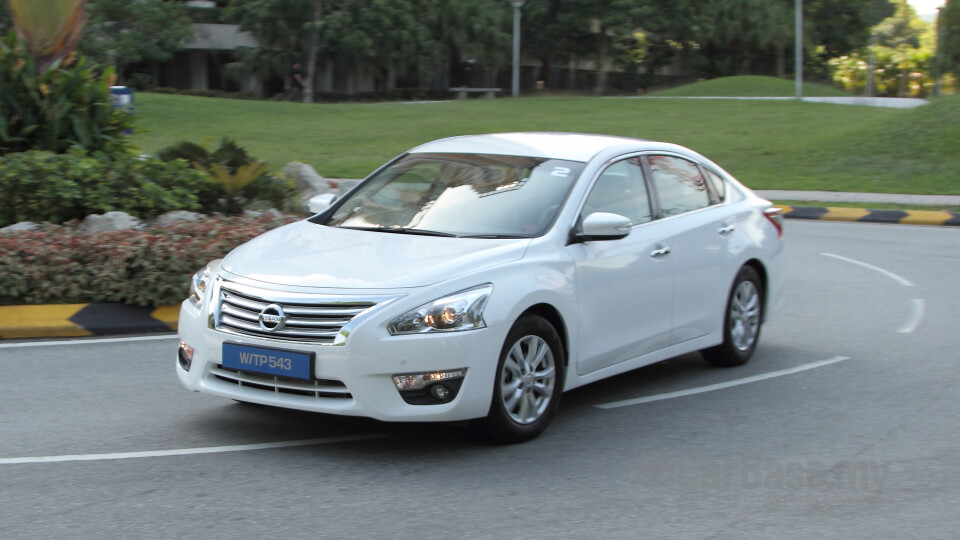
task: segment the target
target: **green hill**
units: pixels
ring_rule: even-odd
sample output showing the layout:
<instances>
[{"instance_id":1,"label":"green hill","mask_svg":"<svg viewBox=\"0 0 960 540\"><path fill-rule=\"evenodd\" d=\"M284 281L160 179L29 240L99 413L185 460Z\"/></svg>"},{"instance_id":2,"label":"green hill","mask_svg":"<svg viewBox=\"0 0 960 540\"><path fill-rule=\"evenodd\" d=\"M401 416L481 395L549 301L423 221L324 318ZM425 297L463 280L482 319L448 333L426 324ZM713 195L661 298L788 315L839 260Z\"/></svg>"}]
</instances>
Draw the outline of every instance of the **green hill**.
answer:
<instances>
[{"instance_id":1,"label":"green hill","mask_svg":"<svg viewBox=\"0 0 960 540\"><path fill-rule=\"evenodd\" d=\"M837 126L836 131L824 130L822 135L805 147L806 156L793 155L785 165L794 171L798 181L808 181L827 186L833 190L944 194L960 194L960 94L931 100L930 105L908 110L895 110L876 118L865 116L845 127ZM854 110L866 109L866 107L845 107Z\"/></svg>"},{"instance_id":2,"label":"green hill","mask_svg":"<svg viewBox=\"0 0 960 540\"><path fill-rule=\"evenodd\" d=\"M764 76L732 76L702 81L675 88L648 93L649 96L668 97L795 97L795 84L792 80L788 80ZM829 97L850 96L850 94L828 86L810 83L804 83L803 92L805 96L816 97Z\"/></svg>"}]
</instances>

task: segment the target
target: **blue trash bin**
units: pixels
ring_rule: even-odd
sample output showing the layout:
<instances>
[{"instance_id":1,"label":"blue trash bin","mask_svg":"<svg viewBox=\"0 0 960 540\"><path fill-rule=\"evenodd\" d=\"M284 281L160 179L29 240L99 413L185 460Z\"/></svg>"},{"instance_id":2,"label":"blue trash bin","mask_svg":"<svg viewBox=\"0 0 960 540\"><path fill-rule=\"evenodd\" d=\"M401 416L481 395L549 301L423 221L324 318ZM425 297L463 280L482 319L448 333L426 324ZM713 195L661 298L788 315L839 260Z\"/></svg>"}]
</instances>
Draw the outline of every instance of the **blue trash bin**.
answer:
<instances>
[{"instance_id":1,"label":"blue trash bin","mask_svg":"<svg viewBox=\"0 0 960 540\"><path fill-rule=\"evenodd\" d=\"M134 97L134 93L133 89L125 86L110 86L110 97L113 110L119 110L128 114L133 115L135 111ZM132 129L125 129L123 135L132 135Z\"/></svg>"}]
</instances>

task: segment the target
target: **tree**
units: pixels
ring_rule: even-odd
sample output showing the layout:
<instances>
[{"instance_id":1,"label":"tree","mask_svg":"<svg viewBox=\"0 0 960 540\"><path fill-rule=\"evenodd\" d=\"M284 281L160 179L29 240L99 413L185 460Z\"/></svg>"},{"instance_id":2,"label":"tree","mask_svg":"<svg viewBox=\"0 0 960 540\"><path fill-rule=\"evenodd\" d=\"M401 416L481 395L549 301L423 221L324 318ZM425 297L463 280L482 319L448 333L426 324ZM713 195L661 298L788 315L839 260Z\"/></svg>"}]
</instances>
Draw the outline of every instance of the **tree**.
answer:
<instances>
[{"instance_id":1,"label":"tree","mask_svg":"<svg viewBox=\"0 0 960 540\"><path fill-rule=\"evenodd\" d=\"M390 78L400 71L417 71L419 54L426 39L425 27L417 22L417 12L413 2L393 0L352 0L343 2L341 9L329 15L324 24L323 43L324 53L331 58L351 65L366 66L375 74L375 86L378 91L388 90Z\"/></svg>"},{"instance_id":2,"label":"tree","mask_svg":"<svg viewBox=\"0 0 960 540\"><path fill-rule=\"evenodd\" d=\"M876 94L882 96L923 96L933 84L934 58L936 39L933 25L920 21L912 7L901 2L896 7L895 13L879 22L871 31L874 41L870 46L830 60L834 80L850 91L861 91L870 75L871 63L865 59L872 56L873 73Z\"/></svg>"},{"instance_id":3,"label":"tree","mask_svg":"<svg viewBox=\"0 0 960 540\"><path fill-rule=\"evenodd\" d=\"M83 53L96 59L101 63L116 66L118 78L125 78L130 65L141 62L162 62L170 59L175 52L181 49L186 41L192 37L192 22L181 3L164 0L90 0L88 7L90 19L84 32L79 48Z\"/></svg>"},{"instance_id":4,"label":"tree","mask_svg":"<svg viewBox=\"0 0 960 540\"><path fill-rule=\"evenodd\" d=\"M572 9L578 4L571 4L570 0L530 0L523 6L522 41L524 56L540 59L542 67L542 76L547 88L559 88L562 84L558 77L558 71L555 67L564 62L568 62L592 53L592 47L587 46L591 36L591 23Z\"/></svg>"},{"instance_id":5,"label":"tree","mask_svg":"<svg viewBox=\"0 0 960 540\"><path fill-rule=\"evenodd\" d=\"M510 34L506 31L512 18L512 10L508 3L496 0L415 0L415 5L425 27L423 52L436 66L434 87L439 88L461 83L466 69L464 62L473 60L475 65L497 66L508 56L511 39Z\"/></svg>"},{"instance_id":6,"label":"tree","mask_svg":"<svg viewBox=\"0 0 960 540\"><path fill-rule=\"evenodd\" d=\"M960 76L960 0L947 0L946 4L942 9L940 13L941 20L939 25L940 31L939 39L940 43L940 57L942 72L951 72L955 75Z\"/></svg>"},{"instance_id":7,"label":"tree","mask_svg":"<svg viewBox=\"0 0 960 540\"><path fill-rule=\"evenodd\" d=\"M572 6L587 19L591 21L592 39L597 74L595 79L594 94L599 95L606 93L608 75L612 60L623 46L635 42L634 32L641 21L653 12L652 3L648 0L571 0Z\"/></svg>"},{"instance_id":8,"label":"tree","mask_svg":"<svg viewBox=\"0 0 960 540\"><path fill-rule=\"evenodd\" d=\"M311 32L315 29L320 40L320 24L313 25L316 0L232 0L227 9L227 15L240 25L241 30L251 32L259 43L258 47L248 47L240 48L236 51L240 59L236 64L229 66L229 71L235 75L242 73L254 74L263 80L284 76L295 61L306 65L308 60L305 56L307 51ZM308 83L313 84L312 77L308 74Z\"/></svg>"}]
</instances>

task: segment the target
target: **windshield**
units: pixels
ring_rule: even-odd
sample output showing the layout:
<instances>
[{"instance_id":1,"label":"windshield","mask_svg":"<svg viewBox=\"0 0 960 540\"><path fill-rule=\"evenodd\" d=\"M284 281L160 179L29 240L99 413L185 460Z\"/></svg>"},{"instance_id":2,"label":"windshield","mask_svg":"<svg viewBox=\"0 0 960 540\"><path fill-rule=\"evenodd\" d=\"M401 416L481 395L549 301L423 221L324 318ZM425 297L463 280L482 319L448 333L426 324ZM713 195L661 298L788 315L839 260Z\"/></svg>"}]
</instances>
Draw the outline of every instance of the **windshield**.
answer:
<instances>
[{"instance_id":1,"label":"windshield","mask_svg":"<svg viewBox=\"0 0 960 540\"><path fill-rule=\"evenodd\" d=\"M570 188L582 169L584 163L531 157L473 154L408 154L380 171L338 205L325 224L331 226L448 236L531 237L545 233L557 214Z\"/></svg>"}]
</instances>

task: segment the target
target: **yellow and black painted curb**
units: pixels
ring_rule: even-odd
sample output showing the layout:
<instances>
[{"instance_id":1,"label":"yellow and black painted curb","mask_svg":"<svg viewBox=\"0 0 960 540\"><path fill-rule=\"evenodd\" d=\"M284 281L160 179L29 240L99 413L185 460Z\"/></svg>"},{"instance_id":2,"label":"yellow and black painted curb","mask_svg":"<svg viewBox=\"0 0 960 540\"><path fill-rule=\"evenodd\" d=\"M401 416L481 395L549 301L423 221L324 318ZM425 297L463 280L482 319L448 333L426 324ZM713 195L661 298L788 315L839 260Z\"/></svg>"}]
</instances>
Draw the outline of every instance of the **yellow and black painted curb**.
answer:
<instances>
[{"instance_id":1,"label":"yellow and black painted curb","mask_svg":"<svg viewBox=\"0 0 960 540\"><path fill-rule=\"evenodd\" d=\"M0 306L0 339L9 339L47 337L73 337L157 332L169 332L176 329L180 306L166 306L158 308L147 308L118 304L95 304L30 305L16 306Z\"/></svg>"},{"instance_id":2,"label":"yellow and black painted curb","mask_svg":"<svg viewBox=\"0 0 960 540\"><path fill-rule=\"evenodd\" d=\"M789 219L816 220L880 223L944 226L960 226L960 213L941 211L895 210L876 210L859 208L839 207L821 207L774 205L783 210L784 218Z\"/></svg>"}]
</instances>

